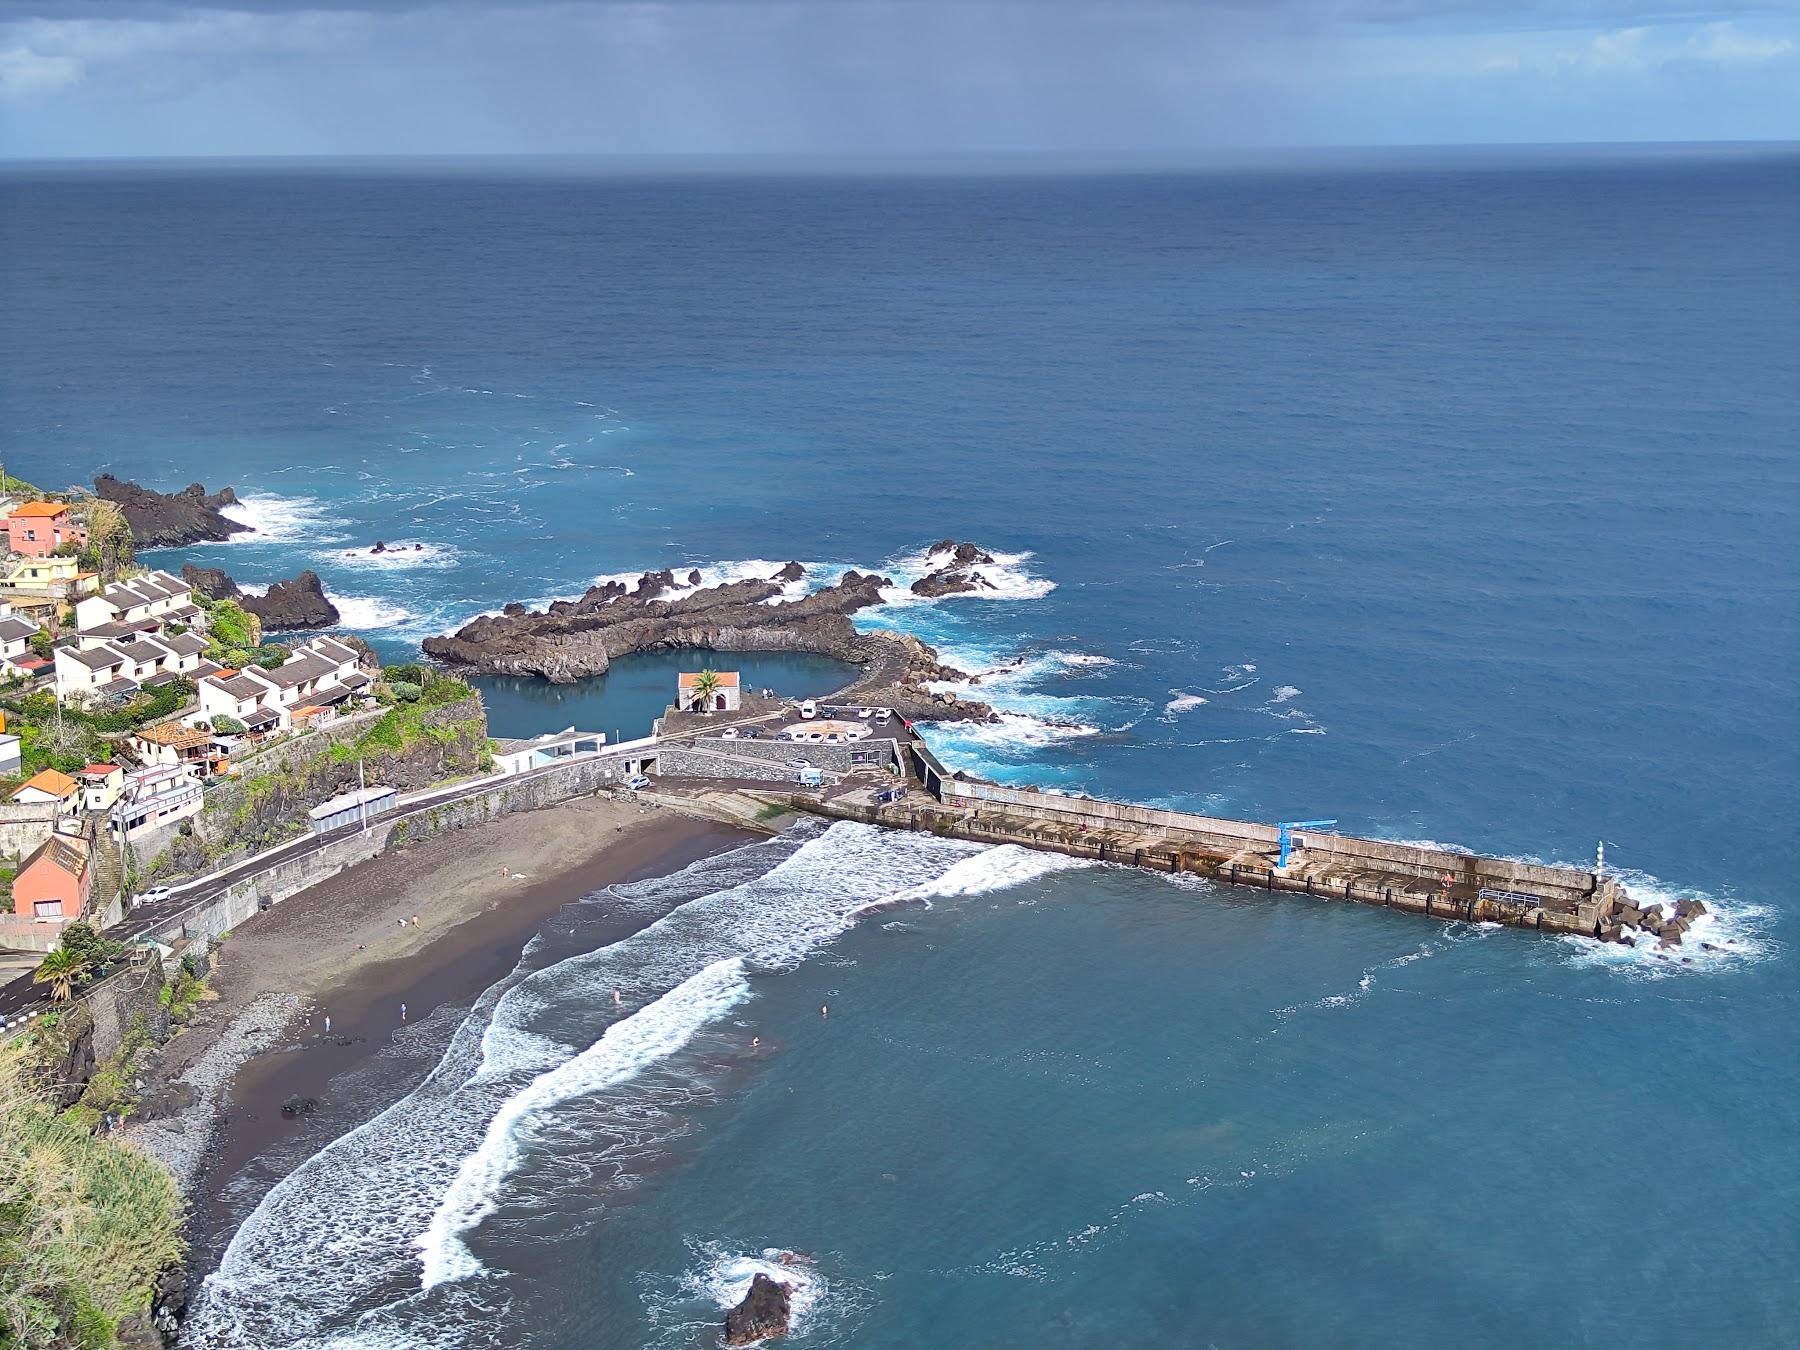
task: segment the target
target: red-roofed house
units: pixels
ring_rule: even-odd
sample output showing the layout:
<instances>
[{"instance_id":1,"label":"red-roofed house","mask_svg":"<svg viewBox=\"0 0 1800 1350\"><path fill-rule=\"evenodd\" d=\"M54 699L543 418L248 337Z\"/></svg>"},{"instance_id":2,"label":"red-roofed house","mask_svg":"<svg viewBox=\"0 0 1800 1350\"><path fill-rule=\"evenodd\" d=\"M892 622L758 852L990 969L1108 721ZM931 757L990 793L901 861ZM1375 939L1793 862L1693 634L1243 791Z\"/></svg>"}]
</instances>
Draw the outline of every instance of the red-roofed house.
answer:
<instances>
[{"instance_id":1,"label":"red-roofed house","mask_svg":"<svg viewBox=\"0 0 1800 1350\"><path fill-rule=\"evenodd\" d=\"M15 915L42 920L73 920L83 913L90 893L92 877L87 840L75 836L53 834L24 860L13 880L13 911Z\"/></svg>"},{"instance_id":2,"label":"red-roofed house","mask_svg":"<svg viewBox=\"0 0 1800 1350\"><path fill-rule=\"evenodd\" d=\"M714 672L714 688L707 707L701 707L695 691L700 679L700 672L682 672L678 674L678 707L686 711L734 711L739 708L741 695L739 673L734 671Z\"/></svg>"},{"instance_id":3,"label":"red-roofed house","mask_svg":"<svg viewBox=\"0 0 1800 1350\"><path fill-rule=\"evenodd\" d=\"M81 786L83 808L92 812L107 812L122 798L124 791L124 772L120 765L108 763L86 765L76 777Z\"/></svg>"},{"instance_id":4,"label":"red-roofed house","mask_svg":"<svg viewBox=\"0 0 1800 1350\"><path fill-rule=\"evenodd\" d=\"M75 523L68 503L40 502L25 503L15 508L7 518L11 551L30 557L45 557L65 544L85 545L89 537L86 528Z\"/></svg>"}]
</instances>

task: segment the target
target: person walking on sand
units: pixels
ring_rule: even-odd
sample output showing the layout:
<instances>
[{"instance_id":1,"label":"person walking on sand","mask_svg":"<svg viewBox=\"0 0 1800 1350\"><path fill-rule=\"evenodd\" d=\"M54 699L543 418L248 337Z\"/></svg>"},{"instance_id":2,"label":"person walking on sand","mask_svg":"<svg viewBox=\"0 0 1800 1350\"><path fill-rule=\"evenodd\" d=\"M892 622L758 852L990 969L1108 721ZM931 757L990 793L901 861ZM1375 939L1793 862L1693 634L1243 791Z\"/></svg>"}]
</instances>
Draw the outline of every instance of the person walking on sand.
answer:
<instances>
[{"instance_id":1,"label":"person walking on sand","mask_svg":"<svg viewBox=\"0 0 1800 1350\"><path fill-rule=\"evenodd\" d=\"M325 1033L329 1034L331 1030L331 1018L329 1014L325 1014L323 1021L323 1028Z\"/></svg>"},{"instance_id":2,"label":"person walking on sand","mask_svg":"<svg viewBox=\"0 0 1800 1350\"><path fill-rule=\"evenodd\" d=\"M399 1009L401 1019L403 1022L407 1020L407 1005L403 1002L402 1002Z\"/></svg>"}]
</instances>

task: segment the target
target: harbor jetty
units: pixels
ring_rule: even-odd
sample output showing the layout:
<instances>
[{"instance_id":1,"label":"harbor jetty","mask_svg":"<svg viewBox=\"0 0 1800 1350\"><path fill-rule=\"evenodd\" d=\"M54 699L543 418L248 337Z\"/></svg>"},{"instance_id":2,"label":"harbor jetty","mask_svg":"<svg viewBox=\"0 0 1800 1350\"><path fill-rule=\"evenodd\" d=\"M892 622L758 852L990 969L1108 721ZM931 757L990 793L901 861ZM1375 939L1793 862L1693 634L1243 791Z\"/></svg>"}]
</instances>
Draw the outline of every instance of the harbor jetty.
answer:
<instances>
[{"instance_id":1,"label":"harbor jetty","mask_svg":"<svg viewBox=\"0 0 1800 1350\"><path fill-rule=\"evenodd\" d=\"M618 656L644 650L806 651L838 658L855 670L826 707L801 706L738 688L735 675L700 708L681 689L648 741L639 742L629 773L655 781L745 793L767 805L987 843L1007 843L1172 873L1203 875L1227 884L1375 905L1436 918L1503 924L1619 942L1677 947L1705 905L1684 899L1671 910L1638 902L1603 868L1559 867L1332 833L1333 821L1254 823L988 782L946 770L916 731L916 722L995 719L992 708L946 691L972 679L940 663L937 652L909 633L856 630L852 615L887 602L894 583L883 577L849 571L829 585L806 590L806 568L791 562L769 577L707 586L700 573L645 573L633 587L613 580L535 612L516 604L423 644L429 658L463 669L566 681L604 672ZM912 593L929 597L982 589L991 556L974 545L945 539L928 553L932 569L912 584Z\"/></svg>"},{"instance_id":2,"label":"harbor jetty","mask_svg":"<svg viewBox=\"0 0 1800 1350\"><path fill-rule=\"evenodd\" d=\"M663 784L730 790L799 812L992 844L1008 844L1163 872L1205 876L1224 884L1372 905L1437 919L1487 922L1610 941L1676 947L1706 907L1698 900L1639 905L1618 878L1601 870L1556 866L1357 837L1314 827L1240 821L984 781L946 770L909 721L849 704L818 705L808 719L793 704L751 698L728 714L700 714L671 707L640 754L643 768Z\"/></svg>"}]
</instances>

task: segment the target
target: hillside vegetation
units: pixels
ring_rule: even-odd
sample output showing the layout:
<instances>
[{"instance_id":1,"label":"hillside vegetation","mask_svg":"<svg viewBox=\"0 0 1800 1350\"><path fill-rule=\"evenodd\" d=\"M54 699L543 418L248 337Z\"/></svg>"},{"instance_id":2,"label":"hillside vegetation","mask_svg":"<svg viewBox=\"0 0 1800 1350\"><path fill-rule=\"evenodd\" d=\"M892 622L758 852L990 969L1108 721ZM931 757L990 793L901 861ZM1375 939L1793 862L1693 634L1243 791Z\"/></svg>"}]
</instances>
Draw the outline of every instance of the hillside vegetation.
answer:
<instances>
[{"instance_id":1,"label":"hillside vegetation","mask_svg":"<svg viewBox=\"0 0 1800 1350\"><path fill-rule=\"evenodd\" d=\"M91 1133L78 1118L61 1112L30 1083L23 1042L0 1046L0 1350L109 1350L119 1344L120 1325L135 1321L145 1328L157 1278L182 1257L182 1203L168 1172L127 1144Z\"/></svg>"}]
</instances>

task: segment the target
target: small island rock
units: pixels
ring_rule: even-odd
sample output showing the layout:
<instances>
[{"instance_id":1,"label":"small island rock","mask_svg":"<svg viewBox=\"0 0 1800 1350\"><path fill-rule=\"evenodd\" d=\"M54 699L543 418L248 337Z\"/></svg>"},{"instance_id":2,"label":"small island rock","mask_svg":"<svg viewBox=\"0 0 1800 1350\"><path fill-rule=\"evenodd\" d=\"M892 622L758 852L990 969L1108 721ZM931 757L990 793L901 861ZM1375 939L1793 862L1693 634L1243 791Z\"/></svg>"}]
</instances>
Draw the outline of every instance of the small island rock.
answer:
<instances>
[{"instance_id":1,"label":"small island rock","mask_svg":"<svg viewBox=\"0 0 1800 1350\"><path fill-rule=\"evenodd\" d=\"M744 1299L727 1314L725 1321L725 1343L729 1346L749 1345L764 1340L785 1336L789 1328L790 1312L790 1287L760 1272L755 1275Z\"/></svg>"}]
</instances>

